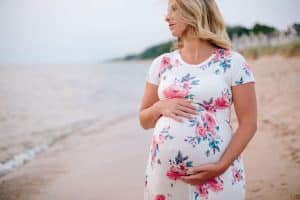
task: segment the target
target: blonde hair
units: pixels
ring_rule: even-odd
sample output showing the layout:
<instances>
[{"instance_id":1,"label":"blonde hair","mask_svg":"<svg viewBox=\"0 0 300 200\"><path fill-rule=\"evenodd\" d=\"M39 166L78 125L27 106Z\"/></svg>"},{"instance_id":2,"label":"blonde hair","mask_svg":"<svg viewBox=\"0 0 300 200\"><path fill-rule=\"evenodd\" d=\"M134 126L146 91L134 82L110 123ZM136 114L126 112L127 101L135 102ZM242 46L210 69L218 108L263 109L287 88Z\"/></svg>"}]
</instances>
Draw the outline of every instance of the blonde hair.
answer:
<instances>
[{"instance_id":1,"label":"blonde hair","mask_svg":"<svg viewBox=\"0 0 300 200\"><path fill-rule=\"evenodd\" d=\"M227 49L232 47L230 39L227 33L225 23L216 3L215 0L175 0L180 10L184 23L186 23L188 28L192 30L196 37L200 39L207 40L211 44L215 46L225 48ZM183 47L183 43L182 38L178 37L172 48L174 50Z\"/></svg>"}]
</instances>

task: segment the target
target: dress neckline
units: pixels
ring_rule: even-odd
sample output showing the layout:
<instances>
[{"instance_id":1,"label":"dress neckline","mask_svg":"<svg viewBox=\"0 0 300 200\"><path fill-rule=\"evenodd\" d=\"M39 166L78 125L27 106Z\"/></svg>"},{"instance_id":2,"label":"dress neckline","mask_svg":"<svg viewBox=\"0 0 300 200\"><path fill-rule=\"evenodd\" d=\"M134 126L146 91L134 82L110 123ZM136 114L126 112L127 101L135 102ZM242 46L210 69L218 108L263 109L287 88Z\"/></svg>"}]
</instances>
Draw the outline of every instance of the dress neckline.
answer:
<instances>
[{"instance_id":1,"label":"dress neckline","mask_svg":"<svg viewBox=\"0 0 300 200\"><path fill-rule=\"evenodd\" d=\"M193 68L197 68L201 66L206 65L214 56L215 58L216 53L218 52L220 48L218 48L214 50L211 54L211 55L201 62L196 64L187 63L187 62L183 60L182 55L181 57L180 49L178 49L175 51L176 55L176 56L178 59L182 64L181 66L185 66L191 68L191 67Z\"/></svg>"}]
</instances>

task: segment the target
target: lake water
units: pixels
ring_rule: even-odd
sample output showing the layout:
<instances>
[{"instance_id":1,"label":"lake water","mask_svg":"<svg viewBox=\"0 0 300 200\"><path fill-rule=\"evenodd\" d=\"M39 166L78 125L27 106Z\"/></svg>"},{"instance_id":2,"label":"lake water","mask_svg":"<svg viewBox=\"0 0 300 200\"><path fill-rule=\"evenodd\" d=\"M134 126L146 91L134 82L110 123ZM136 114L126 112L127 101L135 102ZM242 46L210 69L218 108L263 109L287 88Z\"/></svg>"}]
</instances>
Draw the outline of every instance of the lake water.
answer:
<instances>
[{"instance_id":1,"label":"lake water","mask_svg":"<svg viewBox=\"0 0 300 200\"><path fill-rule=\"evenodd\" d=\"M45 149L60 139L72 134L89 134L107 124L115 123L123 118L135 116L137 117L141 99L143 93L146 76L150 61L141 61L137 62L120 62L91 65L0 65L0 176L6 173L13 168L32 158L39 152ZM101 134L99 131L93 134Z\"/></svg>"}]
</instances>

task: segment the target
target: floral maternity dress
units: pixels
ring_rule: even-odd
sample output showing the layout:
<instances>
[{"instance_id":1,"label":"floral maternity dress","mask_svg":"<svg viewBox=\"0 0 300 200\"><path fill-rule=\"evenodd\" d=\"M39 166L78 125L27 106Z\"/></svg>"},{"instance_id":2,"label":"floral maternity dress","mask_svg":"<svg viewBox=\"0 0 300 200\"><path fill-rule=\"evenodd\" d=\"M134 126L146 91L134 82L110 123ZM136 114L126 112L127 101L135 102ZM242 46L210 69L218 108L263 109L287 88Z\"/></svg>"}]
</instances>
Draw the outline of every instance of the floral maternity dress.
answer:
<instances>
[{"instance_id":1,"label":"floral maternity dress","mask_svg":"<svg viewBox=\"0 0 300 200\"><path fill-rule=\"evenodd\" d=\"M189 119L182 117L183 122L178 122L170 117L161 116L157 121L155 125L149 150L149 156L146 168L144 186L144 200L200 200L204 199L217 200L238 200L245 199L245 191L246 187L244 166L241 154L224 173L200 185L191 185L177 179L182 175L185 175L187 168L199 165L218 162L229 143L234 133L230 121L231 104L233 103L231 86L234 86L251 82L255 82L254 76L245 59L241 54L234 50L230 49L218 48L204 61L198 64L188 64L182 58L178 50L163 54L155 58L151 64L148 70L146 81L153 84L158 85L158 95L160 100L168 98L180 98L191 99L193 105L197 107L198 114L194 115L193 119Z\"/></svg>"}]
</instances>

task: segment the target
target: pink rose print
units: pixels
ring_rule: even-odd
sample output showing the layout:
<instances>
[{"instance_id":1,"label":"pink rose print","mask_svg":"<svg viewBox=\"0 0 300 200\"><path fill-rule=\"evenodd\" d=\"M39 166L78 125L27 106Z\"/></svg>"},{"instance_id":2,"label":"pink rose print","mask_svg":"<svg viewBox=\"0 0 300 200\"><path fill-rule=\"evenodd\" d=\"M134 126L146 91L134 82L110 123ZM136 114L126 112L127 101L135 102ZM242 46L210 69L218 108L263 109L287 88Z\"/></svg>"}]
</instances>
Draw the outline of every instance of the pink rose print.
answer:
<instances>
[{"instance_id":1,"label":"pink rose print","mask_svg":"<svg viewBox=\"0 0 300 200\"><path fill-rule=\"evenodd\" d=\"M174 67L179 67L180 63L178 59L176 59L175 62Z\"/></svg>"},{"instance_id":2,"label":"pink rose print","mask_svg":"<svg viewBox=\"0 0 300 200\"><path fill-rule=\"evenodd\" d=\"M249 77L251 77L252 73L251 74L252 70L251 71L250 67L247 62L244 62L243 65L245 67L243 67L245 74ZM239 84L243 83L243 75L240 80L241 81L237 81L235 82Z\"/></svg>"},{"instance_id":3,"label":"pink rose print","mask_svg":"<svg viewBox=\"0 0 300 200\"><path fill-rule=\"evenodd\" d=\"M157 194L154 199L155 200L165 200L166 199L165 195L161 194Z\"/></svg>"},{"instance_id":4,"label":"pink rose print","mask_svg":"<svg viewBox=\"0 0 300 200\"><path fill-rule=\"evenodd\" d=\"M190 94L191 85L199 85L199 80L198 80L194 78L197 78L190 75L192 74L188 73L182 77L180 78L182 79L175 78L174 82L164 89L163 93L166 97L167 98L184 98L193 99L194 94ZM193 80L194 79L196 80Z\"/></svg>"},{"instance_id":5,"label":"pink rose print","mask_svg":"<svg viewBox=\"0 0 300 200\"><path fill-rule=\"evenodd\" d=\"M185 168L185 166L181 164L182 165L176 166L170 166L172 167L168 170L167 175L170 179L175 180L179 179L178 178L178 177L183 176L186 174L187 168Z\"/></svg>"},{"instance_id":6,"label":"pink rose print","mask_svg":"<svg viewBox=\"0 0 300 200\"><path fill-rule=\"evenodd\" d=\"M160 69L163 69L167 67L171 64L170 59L169 57L164 56L162 59Z\"/></svg>"},{"instance_id":7,"label":"pink rose print","mask_svg":"<svg viewBox=\"0 0 300 200\"><path fill-rule=\"evenodd\" d=\"M199 105L207 111L209 112L213 112L211 113L215 112L216 108L214 102L213 103L213 98L209 98L211 99L209 101L205 101L204 99L203 103L199 103Z\"/></svg>"},{"instance_id":8,"label":"pink rose print","mask_svg":"<svg viewBox=\"0 0 300 200\"><path fill-rule=\"evenodd\" d=\"M220 69L223 69L224 73L231 67L231 60L232 52L228 49L221 48L216 51L214 56L211 62L209 62L209 65L213 63L217 63L218 61ZM220 71L218 68L215 72L216 74L220 73Z\"/></svg>"},{"instance_id":9,"label":"pink rose print","mask_svg":"<svg viewBox=\"0 0 300 200\"><path fill-rule=\"evenodd\" d=\"M166 174L167 177L172 180L176 180L181 176L186 175L186 173L189 167L192 167L192 161L187 161L189 157L187 156L183 157L183 156L180 150L179 150L177 155L174 160L170 159L169 161L170 163L170 167Z\"/></svg>"},{"instance_id":10,"label":"pink rose print","mask_svg":"<svg viewBox=\"0 0 300 200\"><path fill-rule=\"evenodd\" d=\"M241 158L239 155L238 157L231 165L231 170L233 179L232 180L232 184L234 184L242 180L243 180L243 168L239 167L241 166L237 166L236 167L237 163L241 162Z\"/></svg>"},{"instance_id":11,"label":"pink rose print","mask_svg":"<svg viewBox=\"0 0 300 200\"><path fill-rule=\"evenodd\" d=\"M153 166L153 163L158 153L159 149L159 144L160 144L164 143L164 139L161 135L157 136L155 134L152 138L151 147L151 163Z\"/></svg>"},{"instance_id":12,"label":"pink rose print","mask_svg":"<svg viewBox=\"0 0 300 200\"><path fill-rule=\"evenodd\" d=\"M222 138L215 132L219 130L219 126L217 126L216 120L214 114L210 113L211 112L204 111L204 113L200 113L200 118L198 119L199 118L190 119L189 122L191 123L190 126L196 126L195 129L195 136L188 136L183 140L186 142L190 144L194 147L199 144L203 141L208 141L208 148L209 148L206 152L206 156L209 157L211 150L215 155L216 151L220 152L220 148L219 146L221 142L223 142Z\"/></svg>"},{"instance_id":13,"label":"pink rose print","mask_svg":"<svg viewBox=\"0 0 300 200\"><path fill-rule=\"evenodd\" d=\"M164 137L161 135L160 135L156 138L157 144L162 144L164 141Z\"/></svg>"},{"instance_id":14,"label":"pink rose print","mask_svg":"<svg viewBox=\"0 0 300 200\"><path fill-rule=\"evenodd\" d=\"M180 83L176 83L176 82L172 84L163 91L164 95L168 98L184 98L187 94L188 96L189 91L187 85L188 84L182 83L184 84Z\"/></svg>"},{"instance_id":15,"label":"pink rose print","mask_svg":"<svg viewBox=\"0 0 300 200\"><path fill-rule=\"evenodd\" d=\"M224 58L230 56L231 54L230 50L228 49L221 49L223 48L219 49L214 52L215 56L213 57L213 61L216 62L218 62L220 58Z\"/></svg>"},{"instance_id":16,"label":"pink rose print","mask_svg":"<svg viewBox=\"0 0 300 200\"><path fill-rule=\"evenodd\" d=\"M161 61L159 69L159 78L161 75L162 74L168 69L171 69L172 67L171 63L171 59L169 57L165 56L164 56Z\"/></svg>"},{"instance_id":17,"label":"pink rose print","mask_svg":"<svg viewBox=\"0 0 300 200\"><path fill-rule=\"evenodd\" d=\"M210 131L211 131L215 128L216 124L215 117L211 114L207 112L205 114L205 120L207 124L207 130Z\"/></svg>"},{"instance_id":18,"label":"pink rose print","mask_svg":"<svg viewBox=\"0 0 300 200\"><path fill-rule=\"evenodd\" d=\"M207 132L206 128L204 126L200 125L198 126L197 126L195 130L196 134L202 137L205 137Z\"/></svg>"},{"instance_id":19,"label":"pink rose print","mask_svg":"<svg viewBox=\"0 0 300 200\"><path fill-rule=\"evenodd\" d=\"M244 65L248 71L251 71L250 65L246 62L245 61Z\"/></svg>"},{"instance_id":20,"label":"pink rose print","mask_svg":"<svg viewBox=\"0 0 300 200\"><path fill-rule=\"evenodd\" d=\"M159 145L164 143L165 141L174 139L174 135L173 137L169 132L169 131L171 127L170 126L166 126L168 127L164 127L160 132L159 135L153 135L152 138L150 151L151 155L151 166L153 167L154 162L159 152ZM159 159L157 160L158 164L160 162Z\"/></svg>"},{"instance_id":21,"label":"pink rose print","mask_svg":"<svg viewBox=\"0 0 300 200\"><path fill-rule=\"evenodd\" d=\"M155 134L152 138L152 142L151 147L153 150L155 148L157 144L161 144L165 141L164 140L163 136L159 135L160 136L155 136Z\"/></svg>"},{"instance_id":22,"label":"pink rose print","mask_svg":"<svg viewBox=\"0 0 300 200\"><path fill-rule=\"evenodd\" d=\"M235 168L232 168L232 172L234 179L235 182L237 182L241 180L241 175L239 171Z\"/></svg>"},{"instance_id":23,"label":"pink rose print","mask_svg":"<svg viewBox=\"0 0 300 200\"><path fill-rule=\"evenodd\" d=\"M196 187L196 188L198 192L199 193L195 193L196 197L194 198L197 199L197 198L200 194L200 197L208 198L208 189L207 185L199 185L197 186Z\"/></svg>"},{"instance_id":24,"label":"pink rose print","mask_svg":"<svg viewBox=\"0 0 300 200\"><path fill-rule=\"evenodd\" d=\"M209 157L212 151L215 155L216 151L220 152L220 143L223 142L222 136L217 134L220 127L217 125L216 114L218 110L228 108L231 100L229 94L230 96L229 89L225 88L222 92L221 96L215 99L212 97L207 101L205 100L201 103L195 103L199 105L199 107L197 110L199 113L198 117L192 118L194 119L189 119L189 126L195 127L195 136L188 136L183 140L190 144L194 147L199 144L203 141L209 141L208 148L205 152L206 156Z\"/></svg>"},{"instance_id":25,"label":"pink rose print","mask_svg":"<svg viewBox=\"0 0 300 200\"><path fill-rule=\"evenodd\" d=\"M211 179L213 180L209 180L207 183L212 191L217 192L223 190L223 186L222 182L218 182L216 179Z\"/></svg>"},{"instance_id":26,"label":"pink rose print","mask_svg":"<svg viewBox=\"0 0 300 200\"><path fill-rule=\"evenodd\" d=\"M200 195L200 197L202 197L206 199L208 199L209 191L210 189L213 192L218 192L222 190L223 190L223 180L219 177L217 177L207 181L206 183L198 185L195 186L197 191L195 199Z\"/></svg>"},{"instance_id":27,"label":"pink rose print","mask_svg":"<svg viewBox=\"0 0 300 200\"><path fill-rule=\"evenodd\" d=\"M229 102L227 96L223 95L222 97L218 97L215 101L215 105L217 109L227 109L225 108L229 107Z\"/></svg>"}]
</instances>

